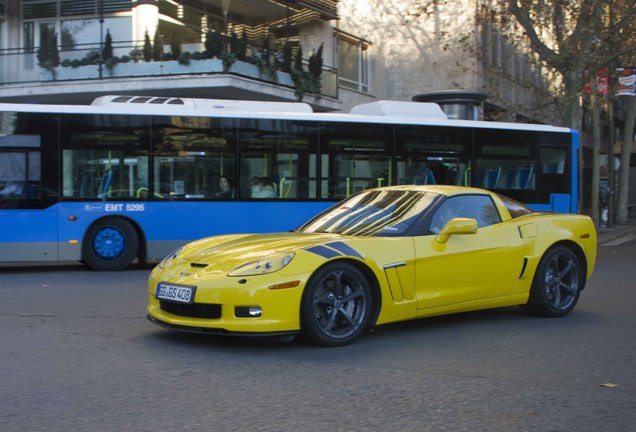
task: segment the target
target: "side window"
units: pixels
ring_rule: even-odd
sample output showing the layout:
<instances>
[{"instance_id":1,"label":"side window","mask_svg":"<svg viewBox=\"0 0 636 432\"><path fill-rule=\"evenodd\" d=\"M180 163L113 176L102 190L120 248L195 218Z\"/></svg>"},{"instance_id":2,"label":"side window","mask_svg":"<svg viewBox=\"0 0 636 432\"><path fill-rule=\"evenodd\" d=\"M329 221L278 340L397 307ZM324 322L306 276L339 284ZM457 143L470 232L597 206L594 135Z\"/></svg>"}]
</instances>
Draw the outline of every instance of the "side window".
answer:
<instances>
[{"instance_id":1,"label":"side window","mask_svg":"<svg viewBox=\"0 0 636 432\"><path fill-rule=\"evenodd\" d=\"M347 198L356 193L368 189L383 186L392 185L391 172L393 149L393 131L391 127L383 125L347 123L321 123L320 137L322 146L322 190L323 198L332 199L338 199Z\"/></svg>"},{"instance_id":2,"label":"side window","mask_svg":"<svg viewBox=\"0 0 636 432\"><path fill-rule=\"evenodd\" d=\"M141 116L95 115L63 115L61 119L61 141L63 146L62 159L62 194L64 198L78 199L144 199L148 197L149 185L149 167L148 150L149 122L147 118Z\"/></svg>"},{"instance_id":3,"label":"side window","mask_svg":"<svg viewBox=\"0 0 636 432\"><path fill-rule=\"evenodd\" d=\"M237 184L235 159L236 127L233 119L217 119L202 117L172 117L154 117L153 122L153 132L152 136L154 148L153 180L152 185L154 198L226 200L235 199Z\"/></svg>"},{"instance_id":4,"label":"side window","mask_svg":"<svg viewBox=\"0 0 636 432\"><path fill-rule=\"evenodd\" d=\"M447 199L438 209L433 216L429 230L432 233L438 234L446 223L454 218L475 218L480 228L501 222L501 218L499 213L491 198L486 195L462 195Z\"/></svg>"},{"instance_id":5,"label":"side window","mask_svg":"<svg viewBox=\"0 0 636 432\"><path fill-rule=\"evenodd\" d=\"M244 199L276 199L283 200L306 199L316 199L317 179L317 132L316 125L312 123L287 120L263 119L243 119L238 122L238 143L240 151L239 166L240 178L239 198Z\"/></svg>"},{"instance_id":6,"label":"side window","mask_svg":"<svg viewBox=\"0 0 636 432\"><path fill-rule=\"evenodd\" d=\"M513 219L533 212L531 209L520 203L507 197L502 196L500 195L499 197L509 212Z\"/></svg>"}]
</instances>

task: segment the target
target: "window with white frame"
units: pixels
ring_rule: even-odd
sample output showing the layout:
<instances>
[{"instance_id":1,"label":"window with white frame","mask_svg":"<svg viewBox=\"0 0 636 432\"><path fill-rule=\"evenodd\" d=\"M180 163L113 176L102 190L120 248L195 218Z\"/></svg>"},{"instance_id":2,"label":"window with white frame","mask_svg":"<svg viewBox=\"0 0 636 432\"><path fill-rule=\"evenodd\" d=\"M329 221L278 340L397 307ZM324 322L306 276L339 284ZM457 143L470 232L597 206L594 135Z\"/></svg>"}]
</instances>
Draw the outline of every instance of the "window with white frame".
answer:
<instances>
[{"instance_id":1,"label":"window with white frame","mask_svg":"<svg viewBox=\"0 0 636 432\"><path fill-rule=\"evenodd\" d=\"M65 57L80 58L100 43L100 33L110 30L115 41L120 40L127 41L130 37L132 23L130 13L133 4L132 0L22 0L23 31L22 42L24 49L28 52L34 52L39 43L39 35L43 26L51 27L58 36L58 42L62 51L66 52ZM100 18L103 23L100 27Z\"/></svg>"},{"instance_id":2,"label":"window with white frame","mask_svg":"<svg viewBox=\"0 0 636 432\"><path fill-rule=\"evenodd\" d=\"M337 58L339 85L341 87L366 93L370 93L369 80L369 69L367 53L368 43L364 41L342 33L338 33L336 37L338 58Z\"/></svg>"}]
</instances>

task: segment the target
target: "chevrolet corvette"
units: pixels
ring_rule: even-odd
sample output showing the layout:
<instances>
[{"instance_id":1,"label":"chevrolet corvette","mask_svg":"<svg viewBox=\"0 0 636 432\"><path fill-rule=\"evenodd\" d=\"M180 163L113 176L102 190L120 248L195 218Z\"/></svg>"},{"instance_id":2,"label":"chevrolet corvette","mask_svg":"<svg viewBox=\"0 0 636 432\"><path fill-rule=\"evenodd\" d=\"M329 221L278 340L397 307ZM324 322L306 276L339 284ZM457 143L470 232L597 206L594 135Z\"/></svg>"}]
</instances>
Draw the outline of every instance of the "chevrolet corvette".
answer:
<instances>
[{"instance_id":1,"label":"chevrolet corvette","mask_svg":"<svg viewBox=\"0 0 636 432\"><path fill-rule=\"evenodd\" d=\"M174 330L215 334L260 335L302 334L309 342L324 346L339 346L351 343L372 326L430 316L517 305L532 314L554 317L566 315L572 310L594 269L597 244L596 230L590 218L583 215L536 212L513 200L483 189L439 185L435 186L396 186L366 190L331 207L291 232L272 234L223 235L194 241L171 253L154 268L148 282L148 319L155 324Z\"/></svg>"}]
</instances>

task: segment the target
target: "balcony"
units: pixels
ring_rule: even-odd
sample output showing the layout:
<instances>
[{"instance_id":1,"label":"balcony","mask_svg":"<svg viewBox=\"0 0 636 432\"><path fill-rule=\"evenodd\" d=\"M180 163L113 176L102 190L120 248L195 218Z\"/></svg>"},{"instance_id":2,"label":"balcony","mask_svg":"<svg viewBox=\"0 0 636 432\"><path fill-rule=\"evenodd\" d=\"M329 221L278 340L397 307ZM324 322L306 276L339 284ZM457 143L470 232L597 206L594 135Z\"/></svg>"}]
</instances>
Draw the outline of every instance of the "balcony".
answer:
<instances>
[{"instance_id":1,"label":"balcony","mask_svg":"<svg viewBox=\"0 0 636 432\"><path fill-rule=\"evenodd\" d=\"M294 80L291 73L283 72L280 64L275 60L281 56L276 52L271 55L269 66L257 59L258 47L250 47L248 56L243 60L224 61L220 58L205 58L201 51L193 51L191 56L181 55L179 59L170 59L169 54L156 61L144 61L142 51L120 44L114 52L126 52L114 62L102 62L97 45L85 47L81 50L59 53L62 60L59 65L49 70L38 65L37 53L20 50L0 50L0 102L72 103L88 103L95 97L105 94L149 94L161 96L198 97L228 99L265 100L281 101L301 99L311 104L319 111L339 110L337 86L337 70L324 66L320 75L320 94L314 94L301 87L303 83Z\"/></svg>"},{"instance_id":2,"label":"balcony","mask_svg":"<svg viewBox=\"0 0 636 432\"><path fill-rule=\"evenodd\" d=\"M252 3L222 0L162 0L139 2L107 0L84 0L72 3L55 0L47 0L47 7L36 8L29 3L7 7L5 27L12 40L21 40L25 45L0 50L0 102L62 103L89 103L95 97L106 94L125 94L286 101L303 99L319 111L339 110L337 69L327 66L320 67L321 73L308 78L309 55L315 53L320 43L319 37L330 25L328 21L337 17L336 0L264 0L255 7ZM289 67L289 54L285 65L282 60L284 44L292 44L296 56L308 39L314 41L305 47L303 74ZM47 31L52 34L55 56L53 60L42 60L43 37ZM220 39L224 52L211 55L206 41L212 32ZM148 32L153 46L162 47L151 53L143 51ZM245 42L242 54L235 52L238 37ZM109 54L104 52L110 30L113 34ZM263 46L270 38L271 45Z\"/></svg>"}]
</instances>

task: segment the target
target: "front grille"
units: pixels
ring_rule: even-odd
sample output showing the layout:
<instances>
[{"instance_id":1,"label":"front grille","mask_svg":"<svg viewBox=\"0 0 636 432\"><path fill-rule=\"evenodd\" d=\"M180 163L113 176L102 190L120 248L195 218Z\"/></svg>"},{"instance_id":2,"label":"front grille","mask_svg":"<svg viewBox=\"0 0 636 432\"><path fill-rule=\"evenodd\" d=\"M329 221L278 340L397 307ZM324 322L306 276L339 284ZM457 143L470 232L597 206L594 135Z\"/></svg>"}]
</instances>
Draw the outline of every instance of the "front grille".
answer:
<instances>
[{"instance_id":1,"label":"front grille","mask_svg":"<svg viewBox=\"0 0 636 432\"><path fill-rule=\"evenodd\" d=\"M221 304L199 304L195 303L190 305L170 302L161 300L160 305L161 310L171 314L186 317L195 318L218 319L221 317Z\"/></svg>"}]
</instances>

